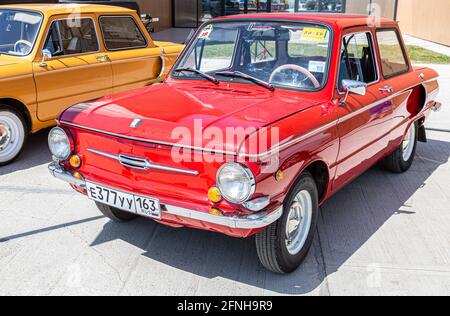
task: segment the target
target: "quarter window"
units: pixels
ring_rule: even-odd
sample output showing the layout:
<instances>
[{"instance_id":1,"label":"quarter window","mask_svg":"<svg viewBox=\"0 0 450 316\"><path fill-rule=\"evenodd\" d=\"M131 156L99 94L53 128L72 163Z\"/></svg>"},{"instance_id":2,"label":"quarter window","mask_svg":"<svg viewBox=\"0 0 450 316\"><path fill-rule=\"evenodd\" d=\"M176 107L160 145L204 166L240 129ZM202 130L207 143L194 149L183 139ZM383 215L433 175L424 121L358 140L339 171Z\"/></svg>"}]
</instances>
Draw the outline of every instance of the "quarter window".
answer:
<instances>
[{"instance_id":1,"label":"quarter window","mask_svg":"<svg viewBox=\"0 0 450 316\"><path fill-rule=\"evenodd\" d=\"M352 80L364 82L368 84L374 82L378 79L377 69L375 59L373 45L370 34L365 32L363 33L356 33L345 36L342 43L339 78L340 90L342 85L342 80Z\"/></svg>"},{"instance_id":2,"label":"quarter window","mask_svg":"<svg viewBox=\"0 0 450 316\"><path fill-rule=\"evenodd\" d=\"M100 23L105 43L105 47L109 50L118 50L134 48L142 48L147 46L147 42L135 20L131 17L103 17L100 19Z\"/></svg>"},{"instance_id":3,"label":"quarter window","mask_svg":"<svg viewBox=\"0 0 450 316\"><path fill-rule=\"evenodd\" d=\"M45 44L44 49L50 51L53 56L58 56L82 54L92 52L97 52L99 49L99 45L93 20L89 18L84 18L80 19L71 19L54 21L51 25Z\"/></svg>"},{"instance_id":4,"label":"quarter window","mask_svg":"<svg viewBox=\"0 0 450 316\"><path fill-rule=\"evenodd\" d=\"M377 32L377 36L381 62L382 66L383 75L387 78L395 76L408 71L409 67L405 55L405 53L400 42L397 32L394 30L382 30Z\"/></svg>"}]
</instances>

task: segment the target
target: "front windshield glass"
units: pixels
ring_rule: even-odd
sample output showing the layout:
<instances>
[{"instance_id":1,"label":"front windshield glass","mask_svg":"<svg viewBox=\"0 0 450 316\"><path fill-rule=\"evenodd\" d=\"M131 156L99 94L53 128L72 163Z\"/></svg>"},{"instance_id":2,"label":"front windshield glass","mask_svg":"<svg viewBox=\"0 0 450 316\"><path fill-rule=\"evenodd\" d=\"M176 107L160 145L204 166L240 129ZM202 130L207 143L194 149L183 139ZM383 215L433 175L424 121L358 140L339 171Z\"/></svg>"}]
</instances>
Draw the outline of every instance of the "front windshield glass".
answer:
<instances>
[{"instance_id":1,"label":"front windshield glass","mask_svg":"<svg viewBox=\"0 0 450 316\"><path fill-rule=\"evenodd\" d=\"M35 12L6 9L0 9L0 54L5 54L19 56L25 56L31 53L42 21L42 18L41 14Z\"/></svg>"},{"instance_id":2,"label":"front windshield glass","mask_svg":"<svg viewBox=\"0 0 450 316\"><path fill-rule=\"evenodd\" d=\"M244 81L240 78L229 76L229 72L242 73L277 87L293 88L303 90L317 90L325 85L327 78L331 35L329 29L321 25L301 23L265 22L219 22L206 25L197 33L197 37L192 43L177 67L178 69L187 68L198 70L214 76L221 81ZM191 71L175 71L172 75L176 78L199 78L199 75ZM224 72L228 72L228 76L220 75Z\"/></svg>"}]
</instances>

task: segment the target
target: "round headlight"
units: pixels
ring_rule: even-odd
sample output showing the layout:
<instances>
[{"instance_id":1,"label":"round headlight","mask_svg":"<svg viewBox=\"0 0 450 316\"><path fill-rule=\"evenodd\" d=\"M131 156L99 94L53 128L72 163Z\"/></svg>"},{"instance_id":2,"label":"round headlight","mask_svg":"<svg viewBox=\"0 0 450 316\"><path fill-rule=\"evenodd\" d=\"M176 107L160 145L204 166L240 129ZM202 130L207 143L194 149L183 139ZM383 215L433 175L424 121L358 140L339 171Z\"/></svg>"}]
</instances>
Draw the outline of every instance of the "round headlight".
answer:
<instances>
[{"instance_id":1,"label":"round headlight","mask_svg":"<svg viewBox=\"0 0 450 316\"><path fill-rule=\"evenodd\" d=\"M55 158L61 161L68 159L71 153L72 149L71 143L70 139L68 135L63 129L59 127L54 127L50 132L48 140L49 144L50 151Z\"/></svg>"},{"instance_id":2,"label":"round headlight","mask_svg":"<svg viewBox=\"0 0 450 316\"><path fill-rule=\"evenodd\" d=\"M240 204L245 202L254 194L256 187L256 183L254 175L248 167L237 163L227 163L222 166L219 170L217 174L217 184L224 198L228 201L233 203Z\"/></svg>"}]
</instances>

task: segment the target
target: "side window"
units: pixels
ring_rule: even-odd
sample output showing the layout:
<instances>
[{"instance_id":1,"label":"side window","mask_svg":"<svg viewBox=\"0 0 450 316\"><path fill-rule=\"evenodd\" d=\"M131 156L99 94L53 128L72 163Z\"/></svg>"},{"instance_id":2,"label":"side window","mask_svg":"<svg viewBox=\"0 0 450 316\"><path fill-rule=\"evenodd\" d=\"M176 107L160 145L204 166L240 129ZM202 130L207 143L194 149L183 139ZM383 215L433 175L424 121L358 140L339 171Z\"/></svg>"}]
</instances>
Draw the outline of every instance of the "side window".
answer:
<instances>
[{"instance_id":1,"label":"side window","mask_svg":"<svg viewBox=\"0 0 450 316\"><path fill-rule=\"evenodd\" d=\"M382 66L383 75L387 78L395 76L408 71L409 67L405 55L405 53L399 39L397 32L394 30L381 30L377 32L377 36L380 55Z\"/></svg>"},{"instance_id":2,"label":"side window","mask_svg":"<svg viewBox=\"0 0 450 316\"><path fill-rule=\"evenodd\" d=\"M44 50L49 50L53 57L54 56L59 56L64 55L63 48L62 48L60 39L58 33L59 35L59 25L58 21L54 21L51 25L44 47Z\"/></svg>"},{"instance_id":3,"label":"side window","mask_svg":"<svg viewBox=\"0 0 450 316\"><path fill-rule=\"evenodd\" d=\"M145 38L140 29L136 23L133 17L125 17L120 16L116 17L100 17L100 23L105 43L105 47L109 50L118 50L136 48L142 48L147 46L147 42Z\"/></svg>"},{"instance_id":4,"label":"side window","mask_svg":"<svg viewBox=\"0 0 450 316\"><path fill-rule=\"evenodd\" d=\"M54 21L51 26L44 47L51 52L53 56L77 55L92 52L97 52L99 49L99 45L93 20L89 18L84 18L80 19L71 19Z\"/></svg>"},{"instance_id":5,"label":"side window","mask_svg":"<svg viewBox=\"0 0 450 316\"><path fill-rule=\"evenodd\" d=\"M358 33L345 36L342 43L339 79L339 88L341 91L342 81L345 80L352 80L364 82L368 84L374 82L378 79L377 69L375 59L373 44L371 38L370 33L365 32L363 33Z\"/></svg>"},{"instance_id":6,"label":"side window","mask_svg":"<svg viewBox=\"0 0 450 316\"><path fill-rule=\"evenodd\" d=\"M250 45L251 61L253 63L258 63L263 62L274 61L276 58L276 45L275 41L255 41Z\"/></svg>"}]
</instances>

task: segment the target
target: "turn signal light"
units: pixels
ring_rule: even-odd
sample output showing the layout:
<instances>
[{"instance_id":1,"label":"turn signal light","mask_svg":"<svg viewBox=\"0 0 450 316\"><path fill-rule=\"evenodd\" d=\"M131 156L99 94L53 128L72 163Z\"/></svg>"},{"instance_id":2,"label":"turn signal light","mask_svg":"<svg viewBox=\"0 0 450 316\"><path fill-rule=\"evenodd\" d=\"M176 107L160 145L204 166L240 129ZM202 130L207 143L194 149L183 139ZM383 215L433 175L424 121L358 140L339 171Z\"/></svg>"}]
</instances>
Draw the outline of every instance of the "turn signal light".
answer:
<instances>
[{"instance_id":1,"label":"turn signal light","mask_svg":"<svg viewBox=\"0 0 450 316\"><path fill-rule=\"evenodd\" d=\"M75 168L79 168L81 166L82 160L81 162L81 157L77 155L73 155L73 157L72 155L69 162L71 167Z\"/></svg>"},{"instance_id":2,"label":"turn signal light","mask_svg":"<svg viewBox=\"0 0 450 316\"><path fill-rule=\"evenodd\" d=\"M79 180L84 180L84 177L78 172L76 172L72 174L73 177Z\"/></svg>"},{"instance_id":3,"label":"turn signal light","mask_svg":"<svg viewBox=\"0 0 450 316\"><path fill-rule=\"evenodd\" d=\"M223 213L218 209L213 208L213 209L210 210L210 214L218 216L223 216Z\"/></svg>"},{"instance_id":4,"label":"turn signal light","mask_svg":"<svg viewBox=\"0 0 450 316\"><path fill-rule=\"evenodd\" d=\"M280 170L276 173L275 177L278 182L283 180L285 177L285 172Z\"/></svg>"},{"instance_id":5,"label":"turn signal light","mask_svg":"<svg viewBox=\"0 0 450 316\"><path fill-rule=\"evenodd\" d=\"M208 198L211 202L216 203L220 202L222 199L222 195L220 191L217 187L211 187L208 191Z\"/></svg>"}]
</instances>

